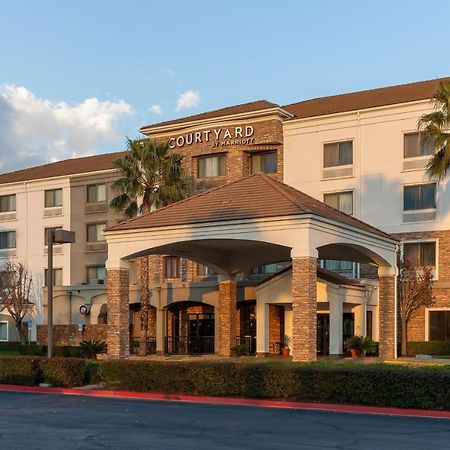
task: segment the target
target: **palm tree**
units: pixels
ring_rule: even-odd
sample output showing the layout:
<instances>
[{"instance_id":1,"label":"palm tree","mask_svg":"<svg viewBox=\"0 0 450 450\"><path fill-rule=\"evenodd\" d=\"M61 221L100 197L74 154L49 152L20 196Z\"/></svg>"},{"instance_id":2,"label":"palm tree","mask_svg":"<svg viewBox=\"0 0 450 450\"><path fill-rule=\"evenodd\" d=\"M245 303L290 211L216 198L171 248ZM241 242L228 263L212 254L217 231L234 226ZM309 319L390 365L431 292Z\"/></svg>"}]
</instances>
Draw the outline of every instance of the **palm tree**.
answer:
<instances>
[{"instance_id":1,"label":"palm tree","mask_svg":"<svg viewBox=\"0 0 450 450\"><path fill-rule=\"evenodd\" d=\"M189 185L185 178L182 163L183 156L172 151L167 143L157 143L152 139L140 140L132 140L127 137L127 147L128 153L122 158L116 161L114 165L122 176L113 183L114 190L119 194L111 200L110 207L122 212L126 218L132 218L183 199L189 191ZM149 286L149 257L141 257L138 262L138 271L141 287L141 307L140 311L141 331L139 350L139 355L147 355L148 322L150 309Z\"/></svg>"},{"instance_id":2,"label":"palm tree","mask_svg":"<svg viewBox=\"0 0 450 450\"><path fill-rule=\"evenodd\" d=\"M428 114L423 115L419 120L418 124L418 128L424 132L425 136L434 146L436 152L430 160L426 168L426 173L430 179L434 178L441 181L446 177L450 167L450 80L440 81L438 89L431 99L434 105L434 111Z\"/></svg>"}]
</instances>

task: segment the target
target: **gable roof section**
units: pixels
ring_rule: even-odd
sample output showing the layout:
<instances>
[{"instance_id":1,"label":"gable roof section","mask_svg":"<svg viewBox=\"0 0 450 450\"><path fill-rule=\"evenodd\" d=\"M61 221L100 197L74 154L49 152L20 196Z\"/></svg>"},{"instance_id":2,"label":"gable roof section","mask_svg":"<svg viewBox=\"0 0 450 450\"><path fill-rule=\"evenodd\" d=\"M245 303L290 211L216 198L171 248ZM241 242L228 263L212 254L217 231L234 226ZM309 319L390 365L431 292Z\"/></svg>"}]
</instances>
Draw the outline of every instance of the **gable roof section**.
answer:
<instances>
[{"instance_id":1,"label":"gable roof section","mask_svg":"<svg viewBox=\"0 0 450 450\"><path fill-rule=\"evenodd\" d=\"M169 125L180 124L188 122L204 120L225 116L245 113L267 109L278 107L280 105L264 100L259 100L251 102L218 109L202 113L181 118L148 125L142 126L139 131L151 131L151 129Z\"/></svg>"},{"instance_id":2,"label":"gable roof section","mask_svg":"<svg viewBox=\"0 0 450 450\"><path fill-rule=\"evenodd\" d=\"M3 174L0 174L0 184L50 178L54 177L85 173L100 171L114 168L114 162L125 155L127 151L118 152L78 158L64 160L30 168L20 170Z\"/></svg>"},{"instance_id":3,"label":"gable roof section","mask_svg":"<svg viewBox=\"0 0 450 450\"><path fill-rule=\"evenodd\" d=\"M443 78L431 80L411 83L350 93L312 99L291 104L281 107L296 116L290 120L301 118L306 118L337 113L390 105L410 102L429 99L434 95L441 81L448 80L448 78Z\"/></svg>"},{"instance_id":4,"label":"gable roof section","mask_svg":"<svg viewBox=\"0 0 450 450\"><path fill-rule=\"evenodd\" d=\"M256 174L202 193L155 211L121 223L107 229L113 231L127 230L195 224L211 222L276 217L306 215L311 214L344 224L375 234L395 240L392 236L335 209L265 174Z\"/></svg>"}]
</instances>

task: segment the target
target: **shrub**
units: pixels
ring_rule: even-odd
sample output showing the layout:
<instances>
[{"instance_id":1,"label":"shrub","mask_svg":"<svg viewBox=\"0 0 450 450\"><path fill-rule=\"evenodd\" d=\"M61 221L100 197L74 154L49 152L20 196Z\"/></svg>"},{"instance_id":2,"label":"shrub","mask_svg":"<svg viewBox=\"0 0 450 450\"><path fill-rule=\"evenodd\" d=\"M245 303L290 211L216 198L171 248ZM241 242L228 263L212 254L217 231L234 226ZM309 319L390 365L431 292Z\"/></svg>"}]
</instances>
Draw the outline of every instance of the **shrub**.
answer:
<instances>
[{"instance_id":1,"label":"shrub","mask_svg":"<svg viewBox=\"0 0 450 450\"><path fill-rule=\"evenodd\" d=\"M4 357L0 358L0 383L3 384L31 385L35 385L39 383L41 372L40 373L39 359L34 357L10 356L12 357Z\"/></svg>"},{"instance_id":2,"label":"shrub","mask_svg":"<svg viewBox=\"0 0 450 450\"><path fill-rule=\"evenodd\" d=\"M450 409L450 371L412 368L362 366L358 367L327 367L316 365L300 365L245 364L230 362L170 362L148 361L108 361L99 365L99 377L112 389L124 389L134 391L180 394L282 399L311 402L326 402L383 406L436 409Z\"/></svg>"},{"instance_id":3,"label":"shrub","mask_svg":"<svg viewBox=\"0 0 450 450\"><path fill-rule=\"evenodd\" d=\"M85 341L81 342L79 347L81 352L81 356L92 359L96 359L96 355L106 353L107 349L107 345L105 341L93 340Z\"/></svg>"},{"instance_id":4,"label":"shrub","mask_svg":"<svg viewBox=\"0 0 450 450\"><path fill-rule=\"evenodd\" d=\"M44 381L54 386L68 387L84 385L86 372L86 364L85 360L77 358L53 358L51 359L41 359L40 366Z\"/></svg>"},{"instance_id":5,"label":"shrub","mask_svg":"<svg viewBox=\"0 0 450 450\"><path fill-rule=\"evenodd\" d=\"M426 354L431 355L443 355L447 356L450 355L450 341L429 341L427 342L408 342L407 347L407 351L408 355Z\"/></svg>"}]
</instances>

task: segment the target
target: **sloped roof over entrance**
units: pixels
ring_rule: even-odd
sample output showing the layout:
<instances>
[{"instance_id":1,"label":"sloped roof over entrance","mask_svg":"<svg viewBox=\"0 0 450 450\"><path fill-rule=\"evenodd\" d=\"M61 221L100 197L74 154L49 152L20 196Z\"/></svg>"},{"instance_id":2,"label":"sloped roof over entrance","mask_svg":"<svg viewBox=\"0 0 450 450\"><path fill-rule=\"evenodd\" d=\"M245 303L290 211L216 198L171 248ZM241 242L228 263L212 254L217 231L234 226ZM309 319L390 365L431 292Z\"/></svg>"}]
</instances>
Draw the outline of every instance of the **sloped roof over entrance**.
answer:
<instances>
[{"instance_id":1,"label":"sloped roof over entrance","mask_svg":"<svg viewBox=\"0 0 450 450\"><path fill-rule=\"evenodd\" d=\"M161 209L121 223L108 229L108 231L130 230L205 223L224 221L307 215L311 214L394 240L393 237L371 226L335 209L292 187L264 174L256 174L191 197Z\"/></svg>"}]
</instances>

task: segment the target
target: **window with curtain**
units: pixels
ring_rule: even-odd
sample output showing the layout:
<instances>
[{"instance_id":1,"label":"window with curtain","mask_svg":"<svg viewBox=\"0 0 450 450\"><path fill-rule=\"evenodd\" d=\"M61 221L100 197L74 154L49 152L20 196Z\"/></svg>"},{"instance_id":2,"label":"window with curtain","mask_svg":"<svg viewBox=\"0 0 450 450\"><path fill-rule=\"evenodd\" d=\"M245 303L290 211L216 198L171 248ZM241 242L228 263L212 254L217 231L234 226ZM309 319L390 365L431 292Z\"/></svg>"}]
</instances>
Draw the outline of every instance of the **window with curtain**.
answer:
<instances>
[{"instance_id":1,"label":"window with curtain","mask_svg":"<svg viewBox=\"0 0 450 450\"><path fill-rule=\"evenodd\" d=\"M99 223L95 224L88 224L86 228L87 232L86 231L87 237L87 242L96 242L105 241L105 238L103 234L103 231L106 225L105 223Z\"/></svg>"},{"instance_id":2,"label":"window with curtain","mask_svg":"<svg viewBox=\"0 0 450 450\"><path fill-rule=\"evenodd\" d=\"M436 183L428 183L430 184L425 184L409 186L404 186L404 211L416 210L425 209L436 209Z\"/></svg>"},{"instance_id":3,"label":"window with curtain","mask_svg":"<svg viewBox=\"0 0 450 450\"><path fill-rule=\"evenodd\" d=\"M404 158L408 158L424 156L432 155L434 152L434 145L430 140L426 138L425 134L420 132L415 132L413 133L408 133L404 134Z\"/></svg>"},{"instance_id":4,"label":"window with curtain","mask_svg":"<svg viewBox=\"0 0 450 450\"><path fill-rule=\"evenodd\" d=\"M324 144L324 168L345 165L349 165L353 164L353 141L342 141L344 142L339 142L327 144Z\"/></svg>"},{"instance_id":5,"label":"window with curtain","mask_svg":"<svg viewBox=\"0 0 450 450\"><path fill-rule=\"evenodd\" d=\"M106 185L107 184L104 183L100 184L96 184L87 186L87 203L97 203L106 202Z\"/></svg>"},{"instance_id":6,"label":"window with curtain","mask_svg":"<svg viewBox=\"0 0 450 450\"><path fill-rule=\"evenodd\" d=\"M60 188L58 189L45 190L44 197L44 205L46 208L49 207L57 207L62 206L62 189Z\"/></svg>"},{"instance_id":7,"label":"window with curtain","mask_svg":"<svg viewBox=\"0 0 450 450\"><path fill-rule=\"evenodd\" d=\"M220 154L218 155L203 156L197 158L197 178L204 178L226 176L226 154Z\"/></svg>"},{"instance_id":8,"label":"window with curtain","mask_svg":"<svg viewBox=\"0 0 450 450\"><path fill-rule=\"evenodd\" d=\"M0 196L0 213L7 212L12 212L16 211L16 197L15 193L10 195L6 195Z\"/></svg>"},{"instance_id":9,"label":"window with curtain","mask_svg":"<svg viewBox=\"0 0 450 450\"><path fill-rule=\"evenodd\" d=\"M324 203L338 210L347 214L352 215L353 213L353 191L345 191L341 192L334 193L324 194Z\"/></svg>"},{"instance_id":10,"label":"window with curtain","mask_svg":"<svg viewBox=\"0 0 450 450\"><path fill-rule=\"evenodd\" d=\"M3 231L5 232L0 232L0 249L3 250L8 249L12 249L16 248L16 232L14 231Z\"/></svg>"},{"instance_id":11,"label":"window with curtain","mask_svg":"<svg viewBox=\"0 0 450 450\"><path fill-rule=\"evenodd\" d=\"M421 267L425 266L430 267L436 267L436 242L416 242L412 243L403 243L403 260L406 261L415 266Z\"/></svg>"},{"instance_id":12,"label":"window with curtain","mask_svg":"<svg viewBox=\"0 0 450 450\"><path fill-rule=\"evenodd\" d=\"M429 311L429 341L443 341L450 340L450 311L444 310L439 311Z\"/></svg>"},{"instance_id":13,"label":"window with curtain","mask_svg":"<svg viewBox=\"0 0 450 450\"><path fill-rule=\"evenodd\" d=\"M179 278L180 274L180 258L175 256L168 256L164 257L164 277L167 278Z\"/></svg>"},{"instance_id":14,"label":"window with curtain","mask_svg":"<svg viewBox=\"0 0 450 450\"><path fill-rule=\"evenodd\" d=\"M270 151L268 152L262 152L252 153L250 157L251 157L251 170L252 174L259 173L277 173L277 151Z\"/></svg>"}]
</instances>

